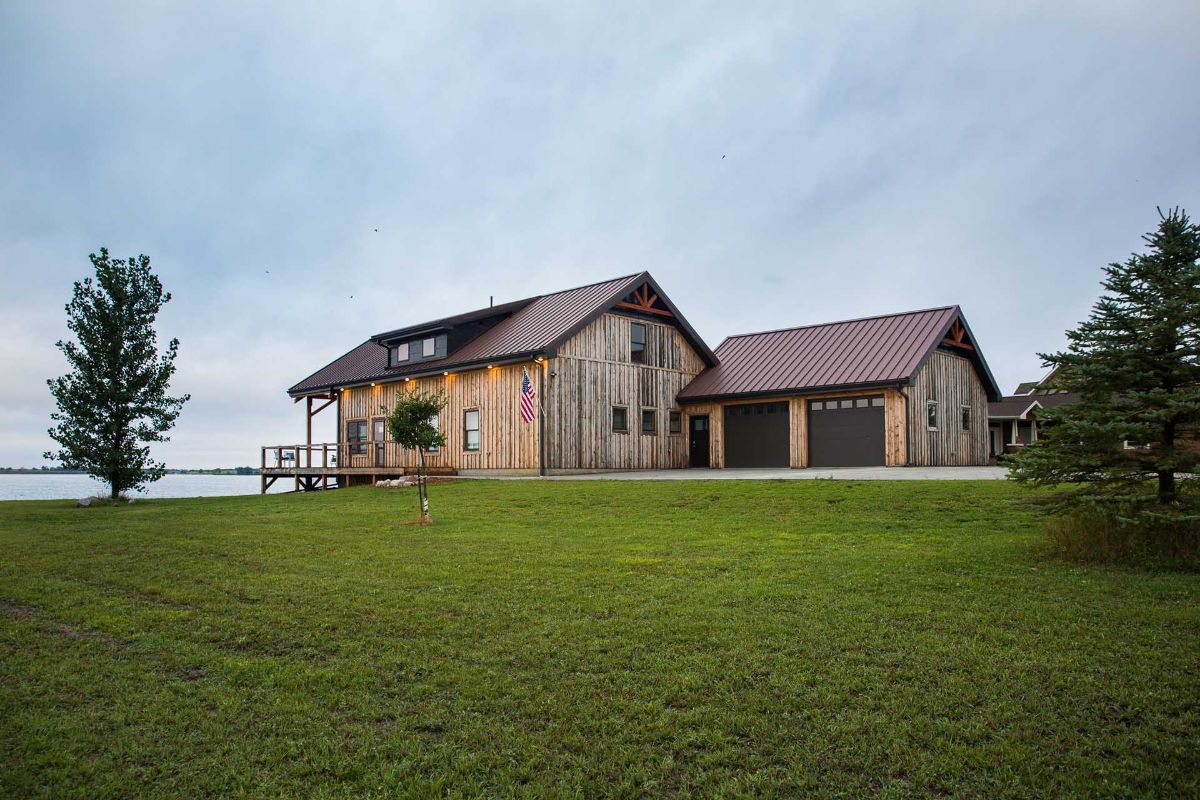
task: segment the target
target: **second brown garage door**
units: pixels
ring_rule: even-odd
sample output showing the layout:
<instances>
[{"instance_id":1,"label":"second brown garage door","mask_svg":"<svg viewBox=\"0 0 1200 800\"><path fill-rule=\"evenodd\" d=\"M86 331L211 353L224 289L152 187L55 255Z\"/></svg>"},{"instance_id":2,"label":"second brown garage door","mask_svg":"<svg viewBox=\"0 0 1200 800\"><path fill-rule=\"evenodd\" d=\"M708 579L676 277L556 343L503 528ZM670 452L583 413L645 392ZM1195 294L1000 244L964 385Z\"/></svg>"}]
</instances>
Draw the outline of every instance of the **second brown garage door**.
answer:
<instances>
[{"instance_id":1,"label":"second brown garage door","mask_svg":"<svg viewBox=\"0 0 1200 800\"><path fill-rule=\"evenodd\" d=\"M732 468L764 467L789 467L789 404L785 402L725 406L724 414L724 440L725 466Z\"/></svg>"},{"instance_id":2,"label":"second brown garage door","mask_svg":"<svg viewBox=\"0 0 1200 800\"><path fill-rule=\"evenodd\" d=\"M884 415L884 399L880 397L842 398L808 402L809 467L881 466L885 464Z\"/></svg>"}]
</instances>

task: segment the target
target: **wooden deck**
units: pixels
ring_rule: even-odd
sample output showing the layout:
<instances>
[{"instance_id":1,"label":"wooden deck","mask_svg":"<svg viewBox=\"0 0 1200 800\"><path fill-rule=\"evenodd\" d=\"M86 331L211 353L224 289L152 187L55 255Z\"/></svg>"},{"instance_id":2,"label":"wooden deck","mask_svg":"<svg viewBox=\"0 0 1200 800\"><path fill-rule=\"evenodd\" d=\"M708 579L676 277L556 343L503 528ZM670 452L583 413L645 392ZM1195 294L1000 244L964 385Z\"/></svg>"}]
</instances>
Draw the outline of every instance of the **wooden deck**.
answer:
<instances>
[{"instance_id":1,"label":"wooden deck","mask_svg":"<svg viewBox=\"0 0 1200 800\"><path fill-rule=\"evenodd\" d=\"M415 473L414 458L393 442L368 442L363 444L330 443L263 446L260 471L261 492L266 493L279 479L291 479L294 484L294 492L335 489L358 483L373 483L378 480L398 478ZM455 470L431 464L427 470L429 475L444 475L455 474Z\"/></svg>"}]
</instances>

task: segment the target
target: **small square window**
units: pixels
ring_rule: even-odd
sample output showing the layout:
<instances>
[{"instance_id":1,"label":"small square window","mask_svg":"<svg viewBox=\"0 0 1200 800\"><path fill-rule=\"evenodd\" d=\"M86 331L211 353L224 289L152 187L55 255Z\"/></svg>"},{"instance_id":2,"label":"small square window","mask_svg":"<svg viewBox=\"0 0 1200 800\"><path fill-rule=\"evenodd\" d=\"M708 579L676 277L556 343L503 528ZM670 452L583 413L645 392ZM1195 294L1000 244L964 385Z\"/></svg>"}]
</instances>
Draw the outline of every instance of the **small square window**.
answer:
<instances>
[{"instance_id":1,"label":"small square window","mask_svg":"<svg viewBox=\"0 0 1200 800\"><path fill-rule=\"evenodd\" d=\"M614 432L628 432L627 408L622 407L618 407L614 406L612 409L612 428Z\"/></svg>"},{"instance_id":2,"label":"small square window","mask_svg":"<svg viewBox=\"0 0 1200 800\"><path fill-rule=\"evenodd\" d=\"M971 431L971 412L972 410L970 406L962 406L961 411L961 426L963 431Z\"/></svg>"},{"instance_id":3,"label":"small square window","mask_svg":"<svg viewBox=\"0 0 1200 800\"><path fill-rule=\"evenodd\" d=\"M938 430L938 403L935 401L927 401L927 429L933 431Z\"/></svg>"},{"instance_id":4,"label":"small square window","mask_svg":"<svg viewBox=\"0 0 1200 800\"><path fill-rule=\"evenodd\" d=\"M855 401L855 406L858 408L865 408L869 407L870 401L866 398L862 398Z\"/></svg>"},{"instance_id":5,"label":"small square window","mask_svg":"<svg viewBox=\"0 0 1200 800\"><path fill-rule=\"evenodd\" d=\"M871 398L871 403L872 407L884 407L884 398L881 397Z\"/></svg>"},{"instance_id":6,"label":"small square window","mask_svg":"<svg viewBox=\"0 0 1200 800\"><path fill-rule=\"evenodd\" d=\"M824 406L823 402L819 401L811 401L810 404L810 410L823 410Z\"/></svg>"},{"instance_id":7,"label":"small square window","mask_svg":"<svg viewBox=\"0 0 1200 800\"><path fill-rule=\"evenodd\" d=\"M682 429L682 414L678 411L669 411L669 434L680 434Z\"/></svg>"},{"instance_id":8,"label":"small square window","mask_svg":"<svg viewBox=\"0 0 1200 800\"><path fill-rule=\"evenodd\" d=\"M657 433L656 424L656 409L643 409L641 413L641 432L644 434L649 434L653 435Z\"/></svg>"},{"instance_id":9,"label":"small square window","mask_svg":"<svg viewBox=\"0 0 1200 800\"><path fill-rule=\"evenodd\" d=\"M840 407L843 409L848 409L853 408L854 404L854 400L840 400Z\"/></svg>"},{"instance_id":10,"label":"small square window","mask_svg":"<svg viewBox=\"0 0 1200 800\"><path fill-rule=\"evenodd\" d=\"M635 322L631 324L631 339L630 362L639 364L645 363L645 358L647 325Z\"/></svg>"}]
</instances>

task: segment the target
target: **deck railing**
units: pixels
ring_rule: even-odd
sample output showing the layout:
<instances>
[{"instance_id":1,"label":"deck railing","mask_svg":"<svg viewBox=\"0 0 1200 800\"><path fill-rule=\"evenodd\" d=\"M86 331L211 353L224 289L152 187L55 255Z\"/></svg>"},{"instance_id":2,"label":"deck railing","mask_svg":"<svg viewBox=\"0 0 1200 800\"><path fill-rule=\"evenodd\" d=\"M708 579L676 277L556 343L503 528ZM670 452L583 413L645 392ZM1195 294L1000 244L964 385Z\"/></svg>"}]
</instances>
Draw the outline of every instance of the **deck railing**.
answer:
<instances>
[{"instance_id":1,"label":"deck railing","mask_svg":"<svg viewBox=\"0 0 1200 800\"><path fill-rule=\"evenodd\" d=\"M277 469L284 470L334 470L352 468L401 468L415 466L417 456L394 442L376 442L370 441L361 443L323 443L262 446L261 466L264 471Z\"/></svg>"}]
</instances>

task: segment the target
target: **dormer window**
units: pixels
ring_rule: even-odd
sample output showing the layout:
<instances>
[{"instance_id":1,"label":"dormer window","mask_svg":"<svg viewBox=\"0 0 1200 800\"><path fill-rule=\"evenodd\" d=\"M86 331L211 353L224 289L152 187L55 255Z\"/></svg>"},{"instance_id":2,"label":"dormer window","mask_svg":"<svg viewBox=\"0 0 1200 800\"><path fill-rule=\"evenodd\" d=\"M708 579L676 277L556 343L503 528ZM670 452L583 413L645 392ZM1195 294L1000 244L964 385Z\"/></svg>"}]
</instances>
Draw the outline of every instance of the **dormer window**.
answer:
<instances>
[{"instance_id":1,"label":"dormer window","mask_svg":"<svg viewBox=\"0 0 1200 800\"><path fill-rule=\"evenodd\" d=\"M392 363L395 365L405 362L409 359L409 344L405 342L394 346L392 349Z\"/></svg>"},{"instance_id":2,"label":"dormer window","mask_svg":"<svg viewBox=\"0 0 1200 800\"><path fill-rule=\"evenodd\" d=\"M427 338L422 341L422 358L432 358L436 353L436 339L431 337L432 338Z\"/></svg>"}]
</instances>

